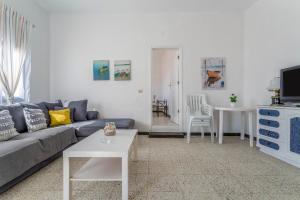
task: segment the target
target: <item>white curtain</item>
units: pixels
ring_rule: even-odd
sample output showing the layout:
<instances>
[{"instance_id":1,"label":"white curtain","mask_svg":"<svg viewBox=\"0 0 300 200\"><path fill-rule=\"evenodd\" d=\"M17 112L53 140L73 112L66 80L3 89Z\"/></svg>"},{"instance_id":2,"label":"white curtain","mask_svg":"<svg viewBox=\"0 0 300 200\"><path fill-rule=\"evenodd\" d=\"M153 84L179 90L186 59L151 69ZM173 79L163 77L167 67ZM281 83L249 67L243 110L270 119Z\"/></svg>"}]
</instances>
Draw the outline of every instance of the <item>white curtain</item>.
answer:
<instances>
[{"instance_id":1,"label":"white curtain","mask_svg":"<svg viewBox=\"0 0 300 200\"><path fill-rule=\"evenodd\" d=\"M29 44L30 46L30 38L32 26L31 23L18 13L10 8L6 5L2 3L2 7L0 19L0 82L8 103L12 104L14 101L15 94L21 83L23 87L22 90L23 96L25 101L29 101L29 80L31 64L31 58Z\"/></svg>"}]
</instances>

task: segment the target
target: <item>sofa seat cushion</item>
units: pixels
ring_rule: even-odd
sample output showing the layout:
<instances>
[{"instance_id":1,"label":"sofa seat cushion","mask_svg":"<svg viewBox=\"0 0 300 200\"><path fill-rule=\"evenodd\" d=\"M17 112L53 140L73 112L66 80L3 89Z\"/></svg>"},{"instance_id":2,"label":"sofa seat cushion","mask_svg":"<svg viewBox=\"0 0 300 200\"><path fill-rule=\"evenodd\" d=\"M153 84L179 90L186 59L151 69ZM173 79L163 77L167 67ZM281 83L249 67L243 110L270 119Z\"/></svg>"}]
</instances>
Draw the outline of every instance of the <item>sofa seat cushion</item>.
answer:
<instances>
[{"instance_id":1,"label":"sofa seat cushion","mask_svg":"<svg viewBox=\"0 0 300 200\"><path fill-rule=\"evenodd\" d=\"M109 122L114 122L116 124L116 128L119 129L133 129L135 124L135 120L127 118L117 118L115 119L102 119L102 121L106 123Z\"/></svg>"},{"instance_id":2,"label":"sofa seat cushion","mask_svg":"<svg viewBox=\"0 0 300 200\"><path fill-rule=\"evenodd\" d=\"M10 140L4 142L0 142L0 183L0 187L9 182L21 175L28 170L41 162L58 153L77 141L74 128L73 128L63 126L59 127L45 129L32 133L24 133L19 135L15 137Z\"/></svg>"},{"instance_id":3,"label":"sofa seat cushion","mask_svg":"<svg viewBox=\"0 0 300 200\"><path fill-rule=\"evenodd\" d=\"M8 182L19 176L32 167L43 160L44 156L42 150L41 150L39 141L33 138L19 139L15 139L3 142L0 142L0 178L1 176L0 183L0 187L4 185Z\"/></svg>"},{"instance_id":4,"label":"sofa seat cushion","mask_svg":"<svg viewBox=\"0 0 300 200\"><path fill-rule=\"evenodd\" d=\"M130 129L134 128L135 121L132 119L127 119L123 118L125 119L101 119L90 121L86 121L90 123L83 124L85 123L79 124L75 123L74 126L78 126L76 128L76 133L77 137L86 137L94 133L99 130L104 128L107 122L114 122L116 126L117 129Z\"/></svg>"},{"instance_id":5,"label":"sofa seat cushion","mask_svg":"<svg viewBox=\"0 0 300 200\"><path fill-rule=\"evenodd\" d=\"M46 153L50 156L51 156L61 151L70 145L77 142L77 139L75 133L75 129L67 126L59 126L57 127L49 128L37 131L33 133L25 133L21 134L14 138L19 139L33 138L39 141L42 149Z\"/></svg>"}]
</instances>

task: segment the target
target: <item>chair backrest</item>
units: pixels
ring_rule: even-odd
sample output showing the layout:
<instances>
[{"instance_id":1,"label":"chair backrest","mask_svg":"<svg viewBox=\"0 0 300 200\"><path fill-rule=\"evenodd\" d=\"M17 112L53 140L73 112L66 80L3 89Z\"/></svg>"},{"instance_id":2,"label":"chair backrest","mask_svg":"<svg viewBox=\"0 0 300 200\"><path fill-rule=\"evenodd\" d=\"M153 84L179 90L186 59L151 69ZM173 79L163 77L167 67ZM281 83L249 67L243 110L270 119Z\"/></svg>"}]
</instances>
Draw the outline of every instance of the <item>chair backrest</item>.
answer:
<instances>
[{"instance_id":1,"label":"chair backrest","mask_svg":"<svg viewBox=\"0 0 300 200\"><path fill-rule=\"evenodd\" d=\"M197 95L187 95L187 105L189 108L191 112L202 112L203 110L203 105L207 105L206 96L205 94L199 94Z\"/></svg>"}]
</instances>

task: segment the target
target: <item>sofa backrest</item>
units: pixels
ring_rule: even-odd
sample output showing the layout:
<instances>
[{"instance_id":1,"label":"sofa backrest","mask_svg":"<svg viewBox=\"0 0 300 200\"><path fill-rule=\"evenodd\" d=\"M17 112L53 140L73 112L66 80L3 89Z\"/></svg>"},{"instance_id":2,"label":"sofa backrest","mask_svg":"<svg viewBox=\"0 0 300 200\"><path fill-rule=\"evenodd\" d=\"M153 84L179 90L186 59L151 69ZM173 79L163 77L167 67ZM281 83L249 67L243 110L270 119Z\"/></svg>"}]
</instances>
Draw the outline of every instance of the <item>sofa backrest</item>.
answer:
<instances>
[{"instance_id":1,"label":"sofa backrest","mask_svg":"<svg viewBox=\"0 0 300 200\"><path fill-rule=\"evenodd\" d=\"M24 106L25 107L33 109L41 109L44 113L46 118L47 124L47 126L50 126L50 121L49 110L54 110L54 107L57 106L63 106L61 101L59 99L59 101L55 103L43 102L35 104L31 104L27 103L17 104L6 106L0 106L0 111L4 110L8 110L10 112L10 116L11 115L15 125L14 125L16 129L19 133L23 133L28 131L24 115L23 110Z\"/></svg>"}]
</instances>

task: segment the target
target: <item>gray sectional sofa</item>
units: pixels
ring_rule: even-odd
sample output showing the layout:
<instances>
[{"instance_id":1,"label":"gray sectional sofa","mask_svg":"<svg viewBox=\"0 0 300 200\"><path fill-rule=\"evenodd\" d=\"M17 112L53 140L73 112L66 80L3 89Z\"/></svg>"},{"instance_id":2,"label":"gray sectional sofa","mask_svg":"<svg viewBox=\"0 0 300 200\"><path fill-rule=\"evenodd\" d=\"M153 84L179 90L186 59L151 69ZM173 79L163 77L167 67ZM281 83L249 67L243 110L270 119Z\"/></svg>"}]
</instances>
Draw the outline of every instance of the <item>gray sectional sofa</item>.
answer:
<instances>
[{"instance_id":1,"label":"gray sectional sofa","mask_svg":"<svg viewBox=\"0 0 300 200\"><path fill-rule=\"evenodd\" d=\"M85 120L72 123L72 124L54 127L51 127L31 133L27 133L26 123L23 114L23 107L41 108L47 115L49 109L54 109L55 106L62 106L61 102L53 103L42 102L38 104L21 104L10 106L0 106L0 110L9 110L15 124L15 128L21 134L7 141L0 142L0 194L41 168L45 166L62 154L62 151L71 145L101 129L104 128L106 122L115 122L117 128L124 129L130 129L134 128L134 119L98 119L88 120L89 116ZM85 113L88 115L95 115L95 110L94 113L90 112Z\"/></svg>"}]
</instances>

